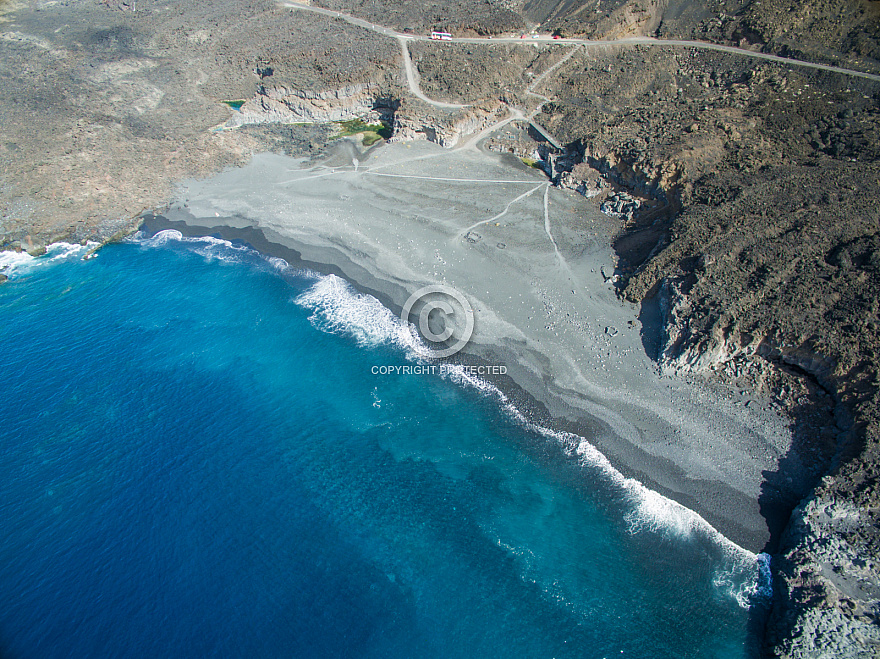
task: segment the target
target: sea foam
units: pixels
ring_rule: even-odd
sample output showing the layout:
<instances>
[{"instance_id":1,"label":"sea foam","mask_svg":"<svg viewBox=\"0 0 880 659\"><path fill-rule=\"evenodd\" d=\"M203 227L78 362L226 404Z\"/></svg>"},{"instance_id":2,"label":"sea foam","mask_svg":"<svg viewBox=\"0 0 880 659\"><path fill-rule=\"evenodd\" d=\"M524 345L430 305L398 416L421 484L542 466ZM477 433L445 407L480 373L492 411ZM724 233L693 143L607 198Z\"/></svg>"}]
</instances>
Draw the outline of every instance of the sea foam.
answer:
<instances>
[{"instance_id":1,"label":"sea foam","mask_svg":"<svg viewBox=\"0 0 880 659\"><path fill-rule=\"evenodd\" d=\"M4 251L0 253L0 273L12 280L41 268L61 262L79 260L89 256L96 256L95 251L101 244L91 241L84 244L61 242L53 243L47 246L45 255L35 257L25 252Z\"/></svg>"},{"instance_id":2,"label":"sea foam","mask_svg":"<svg viewBox=\"0 0 880 659\"><path fill-rule=\"evenodd\" d=\"M168 229L158 232L149 238L141 234L135 234L135 240L145 246L154 247L164 246L171 242L186 243L195 252L206 258L235 263L240 262L245 255L257 255L256 251L246 245L233 243L227 240L211 236L185 237L179 230Z\"/></svg>"},{"instance_id":3,"label":"sea foam","mask_svg":"<svg viewBox=\"0 0 880 659\"><path fill-rule=\"evenodd\" d=\"M523 427L559 444L566 453L578 460L582 467L613 489L626 512L623 518L631 534L648 533L670 536L686 541L699 542L714 548L723 560L712 581L719 592L734 599L745 609L770 597L771 591L768 554L757 555L741 547L727 538L696 512L624 475L586 438L572 433L556 431L532 422L498 388L461 367L445 365L444 376L459 385L474 389L496 400L507 414ZM349 283L334 275L320 277L313 286L296 298L296 303L313 311L312 322L319 329L352 337L363 347L393 346L402 349L409 360L426 362L424 349L410 324L403 321L372 296L357 292Z\"/></svg>"},{"instance_id":4,"label":"sea foam","mask_svg":"<svg viewBox=\"0 0 880 659\"><path fill-rule=\"evenodd\" d=\"M575 456L583 467L616 489L627 512L623 515L630 533L650 533L675 537L683 540L700 541L716 548L723 558L723 565L713 577L713 583L719 592L734 599L744 608L769 600L772 590L769 567L770 556L766 554L755 555L727 538L696 512L650 489L637 480L623 476L596 447L583 437L572 433L556 431L532 422L495 386L461 368L452 368L450 377L455 381L489 395L496 399L507 413L524 427L559 444L567 454Z\"/></svg>"},{"instance_id":5,"label":"sea foam","mask_svg":"<svg viewBox=\"0 0 880 659\"><path fill-rule=\"evenodd\" d=\"M294 268L282 257L267 256L247 245L211 236L185 236L177 229L165 229L150 236L142 231L135 234L128 240L147 248L165 247L172 243L179 243L207 259L230 263L240 263L247 262L252 265L262 263L272 270L280 274L307 280L316 280L321 276L309 270Z\"/></svg>"},{"instance_id":6,"label":"sea foam","mask_svg":"<svg viewBox=\"0 0 880 659\"><path fill-rule=\"evenodd\" d=\"M372 296L359 293L346 281L332 274L322 277L311 287L296 298L295 303L313 311L311 322L320 329L352 336L362 347L376 347L382 345L391 345L404 350L408 356L418 356L422 347L414 337L408 325Z\"/></svg>"}]
</instances>

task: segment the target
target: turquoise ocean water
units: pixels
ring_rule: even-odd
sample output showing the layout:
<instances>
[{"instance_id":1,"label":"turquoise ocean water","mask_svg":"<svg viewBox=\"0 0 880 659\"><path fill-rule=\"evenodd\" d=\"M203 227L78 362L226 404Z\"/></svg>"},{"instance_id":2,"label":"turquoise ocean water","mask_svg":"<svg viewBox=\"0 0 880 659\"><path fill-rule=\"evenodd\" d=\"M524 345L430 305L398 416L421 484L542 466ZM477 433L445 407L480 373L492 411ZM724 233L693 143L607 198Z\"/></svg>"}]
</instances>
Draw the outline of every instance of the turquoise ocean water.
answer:
<instances>
[{"instance_id":1,"label":"turquoise ocean water","mask_svg":"<svg viewBox=\"0 0 880 659\"><path fill-rule=\"evenodd\" d=\"M495 389L458 375L373 375L372 366L415 364L409 332L389 312L336 277L300 271L241 246L167 232L104 248L95 259L83 260L84 247L58 244L43 258L2 255L10 281L0 287L0 374L0 658L11 659L70 657L751 657L750 606L765 597L765 565L725 539L694 514L619 475L584 438L555 434L530 424Z\"/></svg>"}]
</instances>

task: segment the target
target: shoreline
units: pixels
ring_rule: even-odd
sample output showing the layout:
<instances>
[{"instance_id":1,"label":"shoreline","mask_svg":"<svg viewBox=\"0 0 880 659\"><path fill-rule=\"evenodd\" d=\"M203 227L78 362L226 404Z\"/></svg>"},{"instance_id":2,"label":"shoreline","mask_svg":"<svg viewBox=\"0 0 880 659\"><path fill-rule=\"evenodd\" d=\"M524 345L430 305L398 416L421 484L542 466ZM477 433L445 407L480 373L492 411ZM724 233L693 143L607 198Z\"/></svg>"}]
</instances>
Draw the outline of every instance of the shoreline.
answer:
<instances>
[{"instance_id":1,"label":"shoreline","mask_svg":"<svg viewBox=\"0 0 880 659\"><path fill-rule=\"evenodd\" d=\"M572 430L560 429L544 404L506 374L500 374L482 358L462 352L450 358L430 360L419 357L408 366L388 367L396 370L413 369L410 374L438 376L487 400L524 431L544 441L541 452L567 469L574 468L579 477L573 485L607 493L611 492L623 510L620 519L632 534L644 532L662 537L668 534L679 540L714 547L711 551L718 560L725 561L731 573L754 574L755 580L738 588L727 585L724 593L735 600L741 608L762 614L772 595L769 553L751 550L738 544L708 521L697 511L647 485L639 477L623 473L584 436L589 434L585 425L572 424ZM282 258L292 271L322 278L315 285L321 285L325 277L339 277L335 274L317 271L314 263L303 261L289 246L268 242L268 251L259 250L242 239L205 234L199 227L171 221L161 216L148 215L140 230L147 242L163 231L172 231L186 241L222 240L235 246L243 245L264 259ZM380 303L378 299L346 279L342 279L346 293L338 299L308 307L335 323L336 301L344 311L348 295L366 295L372 297L371 304ZM361 328L357 320L352 328L343 310L340 330L346 335L353 330L355 337ZM409 374L391 371L385 377L405 376Z\"/></svg>"},{"instance_id":2,"label":"shoreline","mask_svg":"<svg viewBox=\"0 0 880 659\"><path fill-rule=\"evenodd\" d=\"M284 242L273 242L259 235L259 230L254 228L208 227L170 220L162 215L145 215L141 230L151 236L163 230L177 230L186 238L213 237L249 246L264 256L282 258L293 268L311 271L321 275L336 275L360 293L372 296L397 316L401 307L395 305L386 291L365 286L354 280L337 263L323 263L303 259L295 249ZM687 480L684 469L671 460L653 459L642 452L639 457L647 457L646 462L641 468L632 464L632 456L625 462L619 460L619 451L610 450L606 444L601 447L601 454L622 477L630 479L693 512L733 544L753 554L765 553L767 548L749 544L749 537L741 535L749 531L716 516L704 508L696 497L682 496L682 492L663 486L662 481ZM533 377L527 385L523 385L508 372L503 375L488 373L477 377L504 398L497 403L507 402L524 418L524 422L537 431L588 438L592 445L598 432L608 425L567 404L571 418L554 417L544 402L537 397L542 386ZM516 361L513 353L498 348L497 353L503 358L490 361L483 357L463 351L453 357L435 362L444 366L474 368L499 364L508 365ZM784 525L788 519L781 515L776 522ZM527 377L523 371L514 367L517 375ZM715 486L723 489L725 484L718 482ZM617 447L632 450L637 447ZM566 405L561 399L557 404Z\"/></svg>"},{"instance_id":3,"label":"shoreline","mask_svg":"<svg viewBox=\"0 0 880 659\"><path fill-rule=\"evenodd\" d=\"M547 251L546 236L543 244L507 245L467 268L468 280L492 280L476 297L463 279L412 271L413 258L403 264L388 251L387 210L403 201L407 213L413 209L399 190L390 190L372 180L365 188L349 179L357 173L341 171L339 163L349 146L341 147L318 178L294 159L271 156L255 160L256 173L238 169L182 188L185 193L162 215L144 214L142 227L150 234L169 227L189 236L211 235L246 243L265 255L285 258L291 265L342 277L359 291L371 295L397 315L409 294L424 282L443 281L464 290L474 303L479 325L470 345L452 361L461 364L505 364L507 375L485 377L537 426L586 438L622 474L695 512L730 540L755 553L766 551L771 527L786 525L788 510L762 498L763 473L775 470L788 447L787 420L765 410L745 409L735 395L709 383L659 376L646 355L645 335L656 331L657 327L634 331L639 312L617 299L598 273L602 249L601 226L592 239L589 254L575 254L570 225L554 229L560 263L530 280L511 281L507 258ZM563 320L573 312L550 309L548 325L536 325L515 312L503 318L501 299L538 282L549 290L564 277L583 278L588 261L596 275L583 291L572 289L579 302L597 302L593 310L617 315L598 324L616 322L615 334L629 341L626 350L610 343L607 330L582 331L574 340L556 342ZM285 221L293 196L276 193L279 183L267 186L272 192L245 200L249 207L229 208L238 187L259 180L262 185L272 183L269 172L285 176L296 170L322 182L323 188L310 187L302 212L327 218L319 223ZM332 220L338 208L321 209L321 201L352 197L365 202L364 193L380 201L380 216L359 205L354 228ZM394 224L405 236L427 230L426 238L438 238L435 223L417 215L402 221L399 213ZM589 380L583 378L585 368L566 369L566 361L598 347L605 351L604 364L594 364ZM436 167L435 159L455 155L421 145L419 156L405 160ZM454 240L410 240L414 244L432 243L454 255L471 246ZM492 159L509 182L512 167L499 156L476 152L465 158ZM547 202L584 207L584 198L558 199ZM406 146L380 150L379 157L401 153ZM480 193L478 203L494 216L490 202ZM541 208L540 192L523 200ZM464 201L463 195L442 200L454 207ZM341 183L347 177L343 186L325 185L329 178ZM614 221L594 218L607 229ZM492 227L482 223L480 229L488 234ZM566 302L550 299L548 307Z\"/></svg>"}]
</instances>

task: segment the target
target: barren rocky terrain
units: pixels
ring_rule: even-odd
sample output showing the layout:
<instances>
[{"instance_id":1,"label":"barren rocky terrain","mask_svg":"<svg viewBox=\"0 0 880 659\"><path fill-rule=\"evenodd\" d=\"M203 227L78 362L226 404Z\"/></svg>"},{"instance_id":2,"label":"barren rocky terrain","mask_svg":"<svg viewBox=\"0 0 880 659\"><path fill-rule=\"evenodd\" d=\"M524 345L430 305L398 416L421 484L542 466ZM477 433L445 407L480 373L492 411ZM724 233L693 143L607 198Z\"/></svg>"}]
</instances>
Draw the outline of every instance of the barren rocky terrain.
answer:
<instances>
[{"instance_id":1,"label":"barren rocky terrain","mask_svg":"<svg viewBox=\"0 0 880 659\"><path fill-rule=\"evenodd\" d=\"M658 359L665 368L711 374L736 385L770 392L792 413L802 457L813 461L818 487L811 500L852 506L849 527L815 514L815 502L799 506L776 547L777 604L769 624L768 645L782 656L822 656L817 617L825 614L845 640L836 652L861 652L855 638L876 628L880 590L874 561L878 550L878 453L880 402L878 395L878 243L880 183L878 91L875 85L828 74L745 62L735 57L656 49L642 53L632 49L603 57L578 58L553 81L541 121L582 156L627 190L662 201L667 209L635 216L617 237L621 294L633 301L657 300L665 316L667 337ZM779 475L768 476L768 491Z\"/></svg>"},{"instance_id":2,"label":"barren rocky terrain","mask_svg":"<svg viewBox=\"0 0 880 659\"><path fill-rule=\"evenodd\" d=\"M816 487L791 503L791 522L771 540L776 595L765 633L768 657L870 656L880 648L880 493L880 342L880 82L694 48L622 45L587 48L561 44L409 43L409 52L427 97L471 107L444 110L414 98L408 89L398 41L333 18L258 0L209 3L95 0L0 2L0 153L0 241L4 248L36 250L54 240L108 239L137 227L141 211L166 204L176 182L245 163L257 152L317 153L339 129L332 122L357 117L386 123L398 139L428 139L450 146L516 111L540 110L535 119L566 148L556 150L523 122L492 138L491 147L538 160L557 184L578 190L621 211L615 279L620 295L662 315L666 332L656 358L661 368L712 378L738 388L770 394L791 416L797 443L790 460L813 470ZM870 72L880 72L880 3L867 1L662 3L641 0L590 2L547 0L419 3L382 0L323 0L317 4L413 34L444 28L462 37L538 32L606 39L638 35L702 40ZM787 479L785 462L767 478L768 493ZM223 101L245 101L239 112Z\"/></svg>"},{"instance_id":3,"label":"barren rocky terrain","mask_svg":"<svg viewBox=\"0 0 880 659\"><path fill-rule=\"evenodd\" d=\"M323 126L286 127L280 130L218 131L234 111L221 101L252 98L261 88L336 90L353 82L371 84L398 75L396 44L345 24L331 25L323 18L282 9L271 2L233 2L183 6L173 2L142 2L136 5L97 2L37 3L19 6L7 4L0 28L0 62L4 111L0 117L3 157L0 173L0 233L8 240L40 245L67 236L99 238L135 226L140 211L163 204L176 181L245 162L252 153L274 147L303 150L325 141Z\"/></svg>"},{"instance_id":4,"label":"barren rocky terrain","mask_svg":"<svg viewBox=\"0 0 880 659\"><path fill-rule=\"evenodd\" d=\"M417 0L405 0L401 2L366 0L321 0L317 5L359 17L375 23L392 27L400 31L423 34L435 30L447 31L452 29L461 34L488 35L524 29L527 24L525 17L502 0L483 0L479 2L469 2L465 0L436 0L432 2L421 2Z\"/></svg>"},{"instance_id":5,"label":"barren rocky terrain","mask_svg":"<svg viewBox=\"0 0 880 659\"><path fill-rule=\"evenodd\" d=\"M651 0L616 0L611 2L536 0L525 0L521 5L523 14L546 29L566 35L583 35L592 38L616 38L647 33L662 38L694 39L732 45L809 60L843 65L866 71L877 71L880 64L878 41L880 34L880 6L871 0L802 2L795 0L764 0L757 2L742 0L714 0L704 3L681 0L658 2Z\"/></svg>"}]
</instances>

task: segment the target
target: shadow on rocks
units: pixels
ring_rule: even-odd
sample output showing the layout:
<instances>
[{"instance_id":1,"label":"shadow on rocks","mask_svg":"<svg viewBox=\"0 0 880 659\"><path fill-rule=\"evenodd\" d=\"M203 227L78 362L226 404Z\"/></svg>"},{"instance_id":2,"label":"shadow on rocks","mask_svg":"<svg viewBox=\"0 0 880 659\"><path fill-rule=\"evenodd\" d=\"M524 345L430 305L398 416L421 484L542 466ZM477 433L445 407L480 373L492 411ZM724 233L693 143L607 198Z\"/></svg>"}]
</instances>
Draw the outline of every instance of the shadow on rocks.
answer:
<instances>
[{"instance_id":1,"label":"shadow on rocks","mask_svg":"<svg viewBox=\"0 0 880 659\"><path fill-rule=\"evenodd\" d=\"M834 416L834 400L811 377L788 371L783 367L784 373L798 382L806 391L799 394L790 394L787 412L792 421L792 441L788 451L779 461L775 470L762 471L764 479L758 501L761 513L767 523L769 537L763 551L778 561L777 554L784 549L783 538L793 511L810 493L829 469L835 454L839 431ZM774 592L772 600L756 602L750 610L749 635L756 645L752 656L767 656L764 641L774 602L781 594ZM782 391L791 390L791 385L782 385ZM772 566L776 572L779 566Z\"/></svg>"},{"instance_id":2,"label":"shadow on rocks","mask_svg":"<svg viewBox=\"0 0 880 659\"><path fill-rule=\"evenodd\" d=\"M782 385L782 393L788 397L787 413L791 419L792 441L788 451L779 461L776 469L763 471L764 480L759 497L760 510L768 525L770 537L763 551L772 554L779 551L781 539L793 510L813 489L824 474L828 472L835 453L839 432L834 415L835 401L811 378L783 369L784 373L795 380L806 391L791 393L792 385Z\"/></svg>"},{"instance_id":3,"label":"shadow on rocks","mask_svg":"<svg viewBox=\"0 0 880 659\"><path fill-rule=\"evenodd\" d=\"M638 318L640 325L640 338L646 354L653 362L658 363L664 340L664 331L662 313L659 294L644 299L641 303Z\"/></svg>"}]
</instances>

